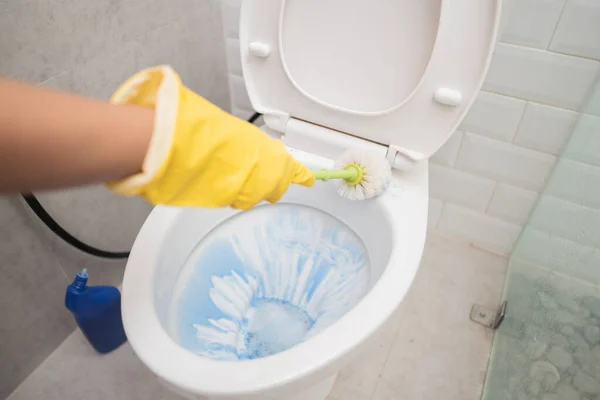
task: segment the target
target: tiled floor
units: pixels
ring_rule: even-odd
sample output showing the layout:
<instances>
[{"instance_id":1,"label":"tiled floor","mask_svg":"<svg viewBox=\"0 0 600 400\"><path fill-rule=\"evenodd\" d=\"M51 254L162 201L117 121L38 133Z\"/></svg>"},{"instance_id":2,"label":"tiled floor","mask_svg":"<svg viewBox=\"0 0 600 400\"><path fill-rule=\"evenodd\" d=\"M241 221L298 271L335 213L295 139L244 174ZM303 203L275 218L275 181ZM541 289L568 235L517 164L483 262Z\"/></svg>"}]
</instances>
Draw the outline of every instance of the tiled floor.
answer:
<instances>
[{"instance_id":1,"label":"tiled floor","mask_svg":"<svg viewBox=\"0 0 600 400\"><path fill-rule=\"evenodd\" d=\"M330 396L330 400L476 400L480 398L492 342L492 332L468 320L472 303L495 305L500 301L507 260L436 234L429 234L421 267L410 293L390 323L382 331L377 345L342 372ZM128 344L107 356L97 356L89 347L80 332L75 332L7 399L12 400L57 399L65 400L94 399L135 400L175 400L180 398L161 387L135 356Z\"/></svg>"}]
</instances>

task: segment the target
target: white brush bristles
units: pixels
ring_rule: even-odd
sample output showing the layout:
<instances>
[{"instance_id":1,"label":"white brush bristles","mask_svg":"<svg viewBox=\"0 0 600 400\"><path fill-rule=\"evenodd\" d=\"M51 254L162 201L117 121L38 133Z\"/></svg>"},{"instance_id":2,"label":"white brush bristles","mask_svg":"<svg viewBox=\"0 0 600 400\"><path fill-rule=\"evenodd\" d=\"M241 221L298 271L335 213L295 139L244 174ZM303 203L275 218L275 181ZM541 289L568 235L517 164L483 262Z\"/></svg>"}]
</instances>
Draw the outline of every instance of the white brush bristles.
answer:
<instances>
[{"instance_id":1,"label":"white brush bristles","mask_svg":"<svg viewBox=\"0 0 600 400\"><path fill-rule=\"evenodd\" d=\"M363 180L359 183L355 185L349 185L344 179L335 180L338 192L341 196L350 200L365 200L379 195L386 191L390 184L392 173L389 162L379 154L373 152L358 150L346 150L336 162L335 169L343 169L352 164L359 166L363 171Z\"/></svg>"}]
</instances>

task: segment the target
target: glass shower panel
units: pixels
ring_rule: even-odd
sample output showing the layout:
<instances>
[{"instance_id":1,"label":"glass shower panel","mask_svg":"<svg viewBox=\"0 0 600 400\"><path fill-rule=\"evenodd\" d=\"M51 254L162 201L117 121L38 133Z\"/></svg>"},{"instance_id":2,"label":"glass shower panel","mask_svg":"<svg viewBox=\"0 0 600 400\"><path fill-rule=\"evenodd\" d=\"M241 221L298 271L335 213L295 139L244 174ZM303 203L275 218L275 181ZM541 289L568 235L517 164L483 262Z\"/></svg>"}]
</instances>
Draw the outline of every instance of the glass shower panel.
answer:
<instances>
[{"instance_id":1,"label":"glass shower panel","mask_svg":"<svg viewBox=\"0 0 600 400\"><path fill-rule=\"evenodd\" d=\"M483 396L483 400L600 400L600 84L596 84L567 144L521 235L509 263L503 298L508 302L507 314L496 334Z\"/></svg>"}]
</instances>

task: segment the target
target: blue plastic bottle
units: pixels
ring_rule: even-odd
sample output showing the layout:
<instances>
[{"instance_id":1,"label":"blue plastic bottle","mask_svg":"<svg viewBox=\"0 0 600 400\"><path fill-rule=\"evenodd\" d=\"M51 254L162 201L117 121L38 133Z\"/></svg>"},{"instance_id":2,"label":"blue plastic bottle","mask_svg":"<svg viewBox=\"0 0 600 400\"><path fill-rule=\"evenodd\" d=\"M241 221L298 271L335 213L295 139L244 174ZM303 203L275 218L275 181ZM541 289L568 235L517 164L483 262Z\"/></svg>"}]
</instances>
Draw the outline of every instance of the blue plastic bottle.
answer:
<instances>
[{"instance_id":1,"label":"blue plastic bottle","mask_svg":"<svg viewBox=\"0 0 600 400\"><path fill-rule=\"evenodd\" d=\"M77 274L73 283L68 286L65 299L65 306L72 312L79 327L95 350L100 353L107 353L117 348L126 341L126 337L123 326L121 314L121 298L119 290L115 287L109 286L87 286L88 276L87 270L85 268Z\"/></svg>"}]
</instances>

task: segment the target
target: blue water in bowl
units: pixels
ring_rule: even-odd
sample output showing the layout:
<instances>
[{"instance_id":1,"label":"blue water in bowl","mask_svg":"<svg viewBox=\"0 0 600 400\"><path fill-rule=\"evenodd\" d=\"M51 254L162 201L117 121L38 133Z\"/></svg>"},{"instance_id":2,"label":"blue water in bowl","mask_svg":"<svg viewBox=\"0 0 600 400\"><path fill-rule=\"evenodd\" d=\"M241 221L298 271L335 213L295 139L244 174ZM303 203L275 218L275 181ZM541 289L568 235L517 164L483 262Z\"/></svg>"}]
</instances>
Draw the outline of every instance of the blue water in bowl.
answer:
<instances>
[{"instance_id":1,"label":"blue water in bowl","mask_svg":"<svg viewBox=\"0 0 600 400\"><path fill-rule=\"evenodd\" d=\"M200 355L223 360L253 359L278 353L306 340L329 326L350 310L368 291L370 280L370 265L366 249L362 241L349 227L329 214L307 206L280 204L260 207L239 214L216 227L201 241L189 256L176 281L169 312L169 328L171 336L182 346Z\"/></svg>"}]
</instances>

